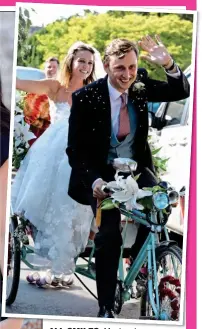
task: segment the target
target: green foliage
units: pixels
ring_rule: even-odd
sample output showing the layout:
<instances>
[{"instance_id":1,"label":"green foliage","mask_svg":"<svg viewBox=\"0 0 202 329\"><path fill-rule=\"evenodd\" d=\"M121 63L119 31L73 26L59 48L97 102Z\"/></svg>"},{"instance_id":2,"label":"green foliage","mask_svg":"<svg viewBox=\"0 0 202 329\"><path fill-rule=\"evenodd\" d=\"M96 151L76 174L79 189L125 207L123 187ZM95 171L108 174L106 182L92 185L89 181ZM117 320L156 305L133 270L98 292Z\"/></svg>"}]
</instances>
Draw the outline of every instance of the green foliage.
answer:
<instances>
[{"instance_id":1,"label":"green foliage","mask_svg":"<svg viewBox=\"0 0 202 329\"><path fill-rule=\"evenodd\" d=\"M159 157L155 156L157 157L153 157L153 160L154 166L156 170L157 175L161 176L159 175L163 173L161 172L166 172L167 170L167 163L169 159L170 158L161 159L163 158Z\"/></svg>"},{"instance_id":2,"label":"green foliage","mask_svg":"<svg viewBox=\"0 0 202 329\"><path fill-rule=\"evenodd\" d=\"M193 15L191 14L178 14L179 18L185 20L187 20L193 22ZM143 13L137 13L135 14L139 14L143 16L148 16L152 14L152 15L154 14L158 16L159 17L161 17L169 14L165 13L159 13L161 12L155 13L145 12Z\"/></svg>"},{"instance_id":3,"label":"green foliage","mask_svg":"<svg viewBox=\"0 0 202 329\"><path fill-rule=\"evenodd\" d=\"M119 204L118 202L114 203L112 199L108 198L109 199L105 199L102 203L101 208L103 210L110 210L114 208L117 208Z\"/></svg>"},{"instance_id":4,"label":"green foliage","mask_svg":"<svg viewBox=\"0 0 202 329\"><path fill-rule=\"evenodd\" d=\"M144 208L144 210L151 210L153 207L153 203L152 196L149 196L145 197L141 199L138 200L138 203L142 205Z\"/></svg>"},{"instance_id":5,"label":"green foliage","mask_svg":"<svg viewBox=\"0 0 202 329\"><path fill-rule=\"evenodd\" d=\"M89 43L98 49L103 57L105 47L113 38L126 38L132 40L138 40L143 36L147 34L154 35L159 34L162 40L175 60L183 70L191 64L192 34L192 22L186 19L183 19L182 14L167 14L159 15L155 13L141 14L131 12L111 11L103 14L93 13L86 11L84 16L75 15L66 19L58 20L48 25L27 39L32 50L27 59L27 65L32 65L41 68L45 60L50 56L57 56L62 61L67 51L72 44L79 40ZM149 72L151 77L159 79L165 79L165 74L162 68L156 67L144 62L140 58L139 65L145 67Z\"/></svg>"},{"instance_id":6,"label":"green foliage","mask_svg":"<svg viewBox=\"0 0 202 329\"><path fill-rule=\"evenodd\" d=\"M153 162L156 174L156 175L160 180L161 175L165 173L166 173L167 169L167 163L168 165L169 158L164 158L159 156L159 152L161 151L162 147L159 147L158 142L155 142L155 139L153 139L152 135L149 135L148 138L148 142L150 146L152 157Z\"/></svg>"},{"instance_id":7,"label":"green foliage","mask_svg":"<svg viewBox=\"0 0 202 329\"><path fill-rule=\"evenodd\" d=\"M18 46L17 63L18 65L25 66L27 65L27 56L31 47L28 40L27 39L28 32L31 25L31 22L29 12L27 9L22 10L20 7L19 12L19 20L18 39Z\"/></svg>"}]
</instances>

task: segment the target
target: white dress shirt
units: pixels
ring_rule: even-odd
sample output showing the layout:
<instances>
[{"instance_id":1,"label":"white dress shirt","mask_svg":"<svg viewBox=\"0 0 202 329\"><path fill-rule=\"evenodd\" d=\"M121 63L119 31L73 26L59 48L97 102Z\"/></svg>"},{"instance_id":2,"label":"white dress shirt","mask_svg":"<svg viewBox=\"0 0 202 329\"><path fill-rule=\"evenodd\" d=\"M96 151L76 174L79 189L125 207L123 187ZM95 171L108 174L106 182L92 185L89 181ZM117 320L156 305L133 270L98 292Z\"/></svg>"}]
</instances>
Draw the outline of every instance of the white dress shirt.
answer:
<instances>
[{"instance_id":1,"label":"white dress shirt","mask_svg":"<svg viewBox=\"0 0 202 329\"><path fill-rule=\"evenodd\" d=\"M111 112L112 128L115 135L116 136L117 136L119 127L119 121L121 105L122 104L121 97L119 97L123 94L120 92L112 86L108 78L107 82L108 86L109 94L110 98ZM126 105L128 102L128 90L124 91L127 95L126 100Z\"/></svg>"}]
</instances>

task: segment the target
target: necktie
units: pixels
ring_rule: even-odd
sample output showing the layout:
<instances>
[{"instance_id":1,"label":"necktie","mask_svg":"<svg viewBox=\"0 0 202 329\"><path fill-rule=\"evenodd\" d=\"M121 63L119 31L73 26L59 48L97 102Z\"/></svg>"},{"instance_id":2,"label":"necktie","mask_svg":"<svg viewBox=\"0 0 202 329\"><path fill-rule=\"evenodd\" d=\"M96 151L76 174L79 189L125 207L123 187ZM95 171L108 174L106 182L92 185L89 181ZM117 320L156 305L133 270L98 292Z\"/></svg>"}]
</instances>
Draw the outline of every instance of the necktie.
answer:
<instances>
[{"instance_id":1,"label":"necktie","mask_svg":"<svg viewBox=\"0 0 202 329\"><path fill-rule=\"evenodd\" d=\"M117 136L118 140L123 140L130 132L130 122L127 105L126 103L126 99L127 95L128 94L124 93L120 96L121 98L121 104L120 113L119 128Z\"/></svg>"}]
</instances>

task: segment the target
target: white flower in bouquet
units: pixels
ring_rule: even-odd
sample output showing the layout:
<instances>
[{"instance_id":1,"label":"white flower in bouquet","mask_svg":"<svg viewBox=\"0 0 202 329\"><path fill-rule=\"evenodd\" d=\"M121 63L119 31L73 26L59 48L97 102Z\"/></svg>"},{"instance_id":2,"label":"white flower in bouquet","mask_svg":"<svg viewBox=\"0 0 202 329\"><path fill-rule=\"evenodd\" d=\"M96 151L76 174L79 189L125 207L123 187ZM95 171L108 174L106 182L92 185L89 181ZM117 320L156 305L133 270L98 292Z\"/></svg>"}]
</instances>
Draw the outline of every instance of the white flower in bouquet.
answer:
<instances>
[{"instance_id":1,"label":"white flower in bouquet","mask_svg":"<svg viewBox=\"0 0 202 329\"><path fill-rule=\"evenodd\" d=\"M20 103L21 97L21 96L19 92L17 91L16 90L15 99L16 105L19 101Z\"/></svg>"},{"instance_id":2,"label":"white flower in bouquet","mask_svg":"<svg viewBox=\"0 0 202 329\"><path fill-rule=\"evenodd\" d=\"M18 155L23 154L24 150L23 148L17 148L16 151L17 156Z\"/></svg>"},{"instance_id":3,"label":"white flower in bouquet","mask_svg":"<svg viewBox=\"0 0 202 329\"><path fill-rule=\"evenodd\" d=\"M16 137L15 140L14 145L16 149L21 143L23 143L22 139L20 138L22 137Z\"/></svg>"},{"instance_id":4,"label":"white flower in bouquet","mask_svg":"<svg viewBox=\"0 0 202 329\"><path fill-rule=\"evenodd\" d=\"M23 122L21 121L24 120L24 115L22 114L17 114L16 116L15 114L14 122L17 123Z\"/></svg>"},{"instance_id":5,"label":"white flower in bouquet","mask_svg":"<svg viewBox=\"0 0 202 329\"><path fill-rule=\"evenodd\" d=\"M116 181L114 182L108 182L107 187L115 188L124 187L123 189L112 194L111 196L113 200L125 204L127 210L137 209L139 210L143 210L144 208L141 204L137 203L137 200L152 195L152 192L150 191L139 189L138 185L135 179L130 175L125 179L124 179L120 176L116 176Z\"/></svg>"},{"instance_id":6,"label":"white flower in bouquet","mask_svg":"<svg viewBox=\"0 0 202 329\"><path fill-rule=\"evenodd\" d=\"M18 106L16 104L15 112L18 113L23 114L23 110ZM24 118L24 115L23 116Z\"/></svg>"},{"instance_id":7,"label":"white flower in bouquet","mask_svg":"<svg viewBox=\"0 0 202 329\"><path fill-rule=\"evenodd\" d=\"M30 130L29 132L30 126L30 125L26 123L24 124L18 123L20 122L15 122L15 128L14 126L15 133L15 137L17 138L21 137L24 142L25 143L26 143L30 140L34 138L36 138L36 137Z\"/></svg>"},{"instance_id":8,"label":"white flower in bouquet","mask_svg":"<svg viewBox=\"0 0 202 329\"><path fill-rule=\"evenodd\" d=\"M117 171L115 175L115 180L118 187L124 189L126 188L126 179L122 178L125 176L119 176L119 171Z\"/></svg>"},{"instance_id":9,"label":"white flower in bouquet","mask_svg":"<svg viewBox=\"0 0 202 329\"><path fill-rule=\"evenodd\" d=\"M28 142L32 139L36 138L36 137L30 130L30 125L25 122L24 115L24 94L22 93L17 92L16 95L16 105L15 109L14 128L14 142L13 163L13 167L18 170L30 146Z\"/></svg>"}]
</instances>

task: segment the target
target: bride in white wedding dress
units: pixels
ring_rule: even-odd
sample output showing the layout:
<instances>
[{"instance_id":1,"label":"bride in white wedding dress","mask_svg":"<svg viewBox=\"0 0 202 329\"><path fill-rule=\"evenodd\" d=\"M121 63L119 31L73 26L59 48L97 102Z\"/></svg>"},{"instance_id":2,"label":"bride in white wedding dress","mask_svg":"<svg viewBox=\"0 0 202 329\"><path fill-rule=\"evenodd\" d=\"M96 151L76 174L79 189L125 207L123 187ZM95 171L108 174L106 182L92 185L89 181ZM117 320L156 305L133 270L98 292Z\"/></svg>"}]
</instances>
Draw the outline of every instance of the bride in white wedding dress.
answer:
<instances>
[{"instance_id":1,"label":"bride in white wedding dress","mask_svg":"<svg viewBox=\"0 0 202 329\"><path fill-rule=\"evenodd\" d=\"M94 80L95 66L95 50L90 46L80 42L76 42L69 50L64 62L59 81L55 80L26 81L22 80L17 80L17 89L38 94L46 94L49 96L51 105L51 120L52 124L32 146L26 156L16 176L12 186L11 199L13 211L18 214L23 214L36 227L38 231L35 242L35 248L42 253L46 250L46 255L51 261L51 270L55 277L62 273L66 275L74 272L75 268L74 258L79 255L80 252L84 250L88 240L93 214L90 207L79 204L70 198L67 193L71 169L68 162L68 158L65 152L67 144L68 130L68 120L70 112L72 91L73 92Z\"/></svg>"}]
</instances>

